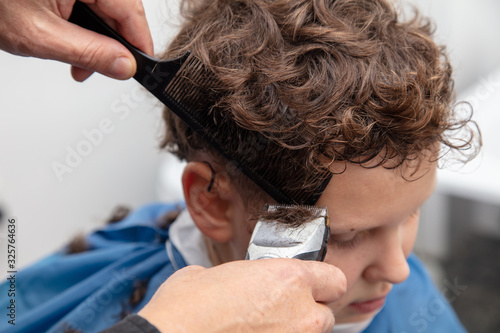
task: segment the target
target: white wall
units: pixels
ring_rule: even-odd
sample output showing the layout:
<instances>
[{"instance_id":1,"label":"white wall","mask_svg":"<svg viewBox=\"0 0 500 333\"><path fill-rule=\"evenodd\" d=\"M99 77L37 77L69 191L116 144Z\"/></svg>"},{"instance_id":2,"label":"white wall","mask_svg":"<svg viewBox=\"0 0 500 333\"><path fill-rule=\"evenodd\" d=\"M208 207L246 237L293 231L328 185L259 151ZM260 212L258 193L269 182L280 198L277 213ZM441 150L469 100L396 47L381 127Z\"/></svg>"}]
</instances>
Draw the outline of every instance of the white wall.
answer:
<instances>
[{"instance_id":1,"label":"white wall","mask_svg":"<svg viewBox=\"0 0 500 333\"><path fill-rule=\"evenodd\" d=\"M5 214L4 219L14 217L18 220L17 264L23 266L57 249L79 232L87 231L101 224L117 204L124 204L133 207L156 200L155 186L159 161L158 139L161 133L161 107L133 79L126 81L117 81L95 74L84 83L74 82L70 76L69 65L39 59L16 57L0 51L0 116L0 204ZM157 51L161 50L176 28L168 18L174 14L162 0L145 0L145 5ZM80 160L74 156L69 158L71 172L54 172L53 163L69 166L67 160L70 149L85 154ZM6 263L5 224L1 228L0 269ZM168 5L174 5L177 1L169 0Z\"/></svg>"},{"instance_id":2,"label":"white wall","mask_svg":"<svg viewBox=\"0 0 500 333\"><path fill-rule=\"evenodd\" d=\"M460 92L468 87L479 76L488 74L500 66L500 43L498 43L498 33L500 29L500 2L496 0L406 0L395 0L404 3L410 3L414 5L424 14L432 18L437 27L436 38L439 42L446 45L451 57L454 68L454 74L456 81L456 88Z\"/></svg>"}]
</instances>

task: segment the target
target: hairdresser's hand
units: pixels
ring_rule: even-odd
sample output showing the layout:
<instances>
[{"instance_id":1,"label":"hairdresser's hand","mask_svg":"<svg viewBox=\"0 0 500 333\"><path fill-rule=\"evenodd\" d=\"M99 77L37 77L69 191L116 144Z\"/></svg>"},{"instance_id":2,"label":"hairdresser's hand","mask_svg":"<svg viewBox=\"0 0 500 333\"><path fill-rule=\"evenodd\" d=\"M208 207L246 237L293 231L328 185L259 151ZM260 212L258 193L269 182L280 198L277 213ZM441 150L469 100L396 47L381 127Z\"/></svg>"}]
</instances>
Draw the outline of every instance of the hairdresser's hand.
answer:
<instances>
[{"instance_id":1,"label":"hairdresser's hand","mask_svg":"<svg viewBox=\"0 0 500 333\"><path fill-rule=\"evenodd\" d=\"M319 332L331 332L334 324L333 312L323 303L333 302L345 293L346 285L345 277L341 271L331 265L320 262L302 261L291 259L268 259L252 261L237 261L206 269L196 266L187 267L175 273L160 287L150 302L138 313L163 332Z\"/></svg>"},{"instance_id":2,"label":"hairdresser's hand","mask_svg":"<svg viewBox=\"0 0 500 333\"><path fill-rule=\"evenodd\" d=\"M83 81L95 71L117 79L127 79L133 76L136 70L136 65L134 57L125 47L115 40L81 28L67 21L72 11L75 0L0 0L0 48L15 55L32 56L47 59L53 59L71 64L73 78L78 81ZM151 56L153 52L153 44L141 0L84 0L89 6L131 43Z\"/></svg>"}]
</instances>

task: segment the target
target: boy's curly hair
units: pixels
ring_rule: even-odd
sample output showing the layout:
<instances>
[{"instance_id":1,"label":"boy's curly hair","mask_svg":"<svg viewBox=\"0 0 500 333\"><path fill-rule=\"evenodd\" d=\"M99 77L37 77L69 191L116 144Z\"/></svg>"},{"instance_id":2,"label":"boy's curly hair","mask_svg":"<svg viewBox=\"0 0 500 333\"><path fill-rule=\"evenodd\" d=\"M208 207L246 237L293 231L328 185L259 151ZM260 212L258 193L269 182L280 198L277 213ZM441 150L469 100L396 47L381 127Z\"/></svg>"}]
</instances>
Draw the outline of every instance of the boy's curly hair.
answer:
<instances>
[{"instance_id":1,"label":"boy's curly hair","mask_svg":"<svg viewBox=\"0 0 500 333\"><path fill-rule=\"evenodd\" d=\"M175 57L190 51L215 73L222 97L212 110L237 125L227 137L238 138L238 128L259 132L276 143L277 151L265 151L260 159L263 168L270 162L265 156L285 156L278 165L267 165L288 174L292 186L317 186L295 176L293 165L304 165L310 175L325 168L335 160L363 164L376 161L376 165L396 167L409 160L418 159L439 143L444 147L462 152L474 147L475 139L479 138L469 116L457 118L452 104L454 95L451 66L444 49L433 41L431 23L417 13L411 20L403 22L398 19L398 13L388 0L183 0L181 8L186 20L164 57ZM167 110L164 114L167 130L162 144L181 158L188 159L198 150L218 154L177 117ZM466 134L453 141L448 134L460 131ZM472 157L476 151L472 148L466 157Z\"/></svg>"}]
</instances>

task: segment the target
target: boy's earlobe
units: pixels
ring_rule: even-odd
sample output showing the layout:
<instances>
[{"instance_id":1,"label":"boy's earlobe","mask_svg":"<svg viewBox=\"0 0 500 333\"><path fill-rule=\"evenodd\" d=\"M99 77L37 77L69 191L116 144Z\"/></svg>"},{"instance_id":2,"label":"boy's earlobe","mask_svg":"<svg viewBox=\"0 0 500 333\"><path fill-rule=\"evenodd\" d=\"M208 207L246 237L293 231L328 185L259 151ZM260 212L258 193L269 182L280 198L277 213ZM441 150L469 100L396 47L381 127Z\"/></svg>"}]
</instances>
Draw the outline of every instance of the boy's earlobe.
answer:
<instances>
[{"instance_id":1,"label":"boy's earlobe","mask_svg":"<svg viewBox=\"0 0 500 333\"><path fill-rule=\"evenodd\" d=\"M217 184L214 183L215 176L212 168L207 162L189 162L184 169L182 177L182 182L186 206L194 222L200 231L206 236L217 242L222 243L228 242L232 237L232 224L228 212L231 203L227 196L223 193L227 188L226 184L219 183L227 181L224 179L218 180Z\"/></svg>"}]
</instances>

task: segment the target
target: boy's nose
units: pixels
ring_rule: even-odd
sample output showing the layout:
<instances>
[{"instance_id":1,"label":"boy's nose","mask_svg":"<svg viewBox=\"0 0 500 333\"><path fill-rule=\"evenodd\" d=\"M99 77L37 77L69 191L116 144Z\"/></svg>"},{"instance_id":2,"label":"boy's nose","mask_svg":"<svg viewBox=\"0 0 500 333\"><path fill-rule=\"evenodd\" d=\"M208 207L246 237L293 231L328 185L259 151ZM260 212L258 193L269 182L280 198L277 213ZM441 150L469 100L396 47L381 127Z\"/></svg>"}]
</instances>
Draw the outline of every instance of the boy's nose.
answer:
<instances>
[{"instance_id":1,"label":"boy's nose","mask_svg":"<svg viewBox=\"0 0 500 333\"><path fill-rule=\"evenodd\" d=\"M365 279L371 282L385 281L393 284L397 284L403 282L408 278L410 271L401 241L397 234L397 230L393 230L392 233L381 239L378 248L378 253L374 253L371 264L366 268L363 274Z\"/></svg>"}]
</instances>

